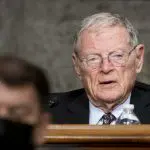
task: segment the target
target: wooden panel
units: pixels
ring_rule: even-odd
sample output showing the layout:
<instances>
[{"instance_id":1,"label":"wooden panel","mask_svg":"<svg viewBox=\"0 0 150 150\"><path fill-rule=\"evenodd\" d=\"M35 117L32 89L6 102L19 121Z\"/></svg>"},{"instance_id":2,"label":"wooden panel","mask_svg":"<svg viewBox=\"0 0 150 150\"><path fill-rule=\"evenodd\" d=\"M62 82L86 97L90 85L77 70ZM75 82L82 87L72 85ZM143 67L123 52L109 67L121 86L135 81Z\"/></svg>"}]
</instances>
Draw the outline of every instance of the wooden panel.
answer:
<instances>
[{"instance_id":1,"label":"wooden panel","mask_svg":"<svg viewBox=\"0 0 150 150\"><path fill-rule=\"evenodd\" d=\"M47 128L47 133L45 136L45 140L47 144L48 145L44 144L53 150L61 148L62 149L77 150L75 149L82 150L99 150L126 150L124 149L133 150L146 150L150 149L150 125L130 125L126 126L122 125L116 125L112 126L108 125L103 126L91 125L49 125Z\"/></svg>"},{"instance_id":2,"label":"wooden panel","mask_svg":"<svg viewBox=\"0 0 150 150\"><path fill-rule=\"evenodd\" d=\"M118 140L124 142L150 142L150 125L131 125L125 126L121 125L107 126L85 125L49 125L47 128L47 134L45 137L46 141L54 143L61 142L72 142L76 143L81 142L117 142Z\"/></svg>"}]
</instances>

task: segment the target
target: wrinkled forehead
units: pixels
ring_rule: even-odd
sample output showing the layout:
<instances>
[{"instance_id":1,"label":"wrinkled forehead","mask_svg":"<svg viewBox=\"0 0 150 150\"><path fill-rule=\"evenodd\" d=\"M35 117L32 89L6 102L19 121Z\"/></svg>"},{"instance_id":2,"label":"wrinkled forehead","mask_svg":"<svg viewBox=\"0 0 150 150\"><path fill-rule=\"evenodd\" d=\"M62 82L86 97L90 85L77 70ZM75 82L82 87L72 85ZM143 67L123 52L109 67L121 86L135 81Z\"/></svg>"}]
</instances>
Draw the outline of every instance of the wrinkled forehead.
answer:
<instances>
[{"instance_id":1,"label":"wrinkled forehead","mask_svg":"<svg viewBox=\"0 0 150 150\"><path fill-rule=\"evenodd\" d=\"M130 45L130 36L126 28L123 26L117 25L119 26L116 26L94 27L89 28L83 31L82 32L80 35L77 43L77 47L79 51L81 51L85 49L86 47L90 47L88 48L95 46L95 49L98 44L98 47L102 46L103 48L103 44L106 47L110 46L110 48L120 44Z\"/></svg>"}]
</instances>

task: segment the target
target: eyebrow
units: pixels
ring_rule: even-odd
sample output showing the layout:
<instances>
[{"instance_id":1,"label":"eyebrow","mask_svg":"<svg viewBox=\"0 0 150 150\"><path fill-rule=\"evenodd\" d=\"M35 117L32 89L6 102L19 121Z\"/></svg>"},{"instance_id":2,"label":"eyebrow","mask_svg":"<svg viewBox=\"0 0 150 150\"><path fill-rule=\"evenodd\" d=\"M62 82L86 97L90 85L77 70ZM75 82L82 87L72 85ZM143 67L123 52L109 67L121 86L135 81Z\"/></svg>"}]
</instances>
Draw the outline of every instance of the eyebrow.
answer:
<instances>
[{"instance_id":1,"label":"eyebrow","mask_svg":"<svg viewBox=\"0 0 150 150\"><path fill-rule=\"evenodd\" d=\"M93 55L97 55L101 57L102 57L102 55L98 53L92 53L90 54L86 54L86 55L79 58L83 59L86 59L87 56ZM122 49L118 50L117 50L109 52L107 55L111 54L115 52L126 52L126 50L120 50Z\"/></svg>"},{"instance_id":2,"label":"eyebrow","mask_svg":"<svg viewBox=\"0 0 150 150\"><path fill-rule=\"evenodd\" d=\"M97 55L101 56L101 54L97 53L92 53L90 54L85 54L87 55L80 57L83 58L84 58L91 55Z\"/></svg>"}]
</instances>

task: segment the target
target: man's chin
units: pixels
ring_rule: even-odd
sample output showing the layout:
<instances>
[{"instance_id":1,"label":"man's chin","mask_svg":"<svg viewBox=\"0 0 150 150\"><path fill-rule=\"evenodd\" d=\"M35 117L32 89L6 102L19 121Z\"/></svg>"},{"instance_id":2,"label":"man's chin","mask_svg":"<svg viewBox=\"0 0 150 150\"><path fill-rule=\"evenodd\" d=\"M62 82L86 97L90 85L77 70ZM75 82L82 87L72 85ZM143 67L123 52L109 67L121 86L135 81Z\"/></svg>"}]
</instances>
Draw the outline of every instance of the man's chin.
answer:
<instances>
[{"instance_id":1,"label":"man's chin","mask_svg":"<svg viewBox=\"0 0 150 150\"><path fill-rule=\"evenodd\" d=\"M106 93L108 94L103 93L103 94L97 96L97 100L99 100L105 102L109 104L114 103L120 100L121 99L121 95L116 93L117 94L112 93L114 94L110 94Z\"/></svg>"}]
</instances>

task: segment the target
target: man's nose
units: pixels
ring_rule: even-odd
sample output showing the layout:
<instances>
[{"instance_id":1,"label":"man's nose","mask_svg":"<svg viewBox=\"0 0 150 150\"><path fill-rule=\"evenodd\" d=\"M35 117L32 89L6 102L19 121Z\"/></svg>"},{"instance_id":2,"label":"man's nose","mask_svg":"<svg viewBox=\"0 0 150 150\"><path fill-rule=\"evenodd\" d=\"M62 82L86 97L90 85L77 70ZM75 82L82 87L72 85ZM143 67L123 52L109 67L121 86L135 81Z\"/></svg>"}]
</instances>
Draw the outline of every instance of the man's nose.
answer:
<instances>
[{"instance_id":1,"label":"man's nose","mask_svg":"<svg viewBox=\"0 0 150 150\"><path fill-rule=\"evenodd\" d=\"M103 73L108 73L113 70L114 66L113 65L107 57L106 57L104 58L103 59L101 65L101 71L105 72Z\"/></svg>"}]
</instances>

